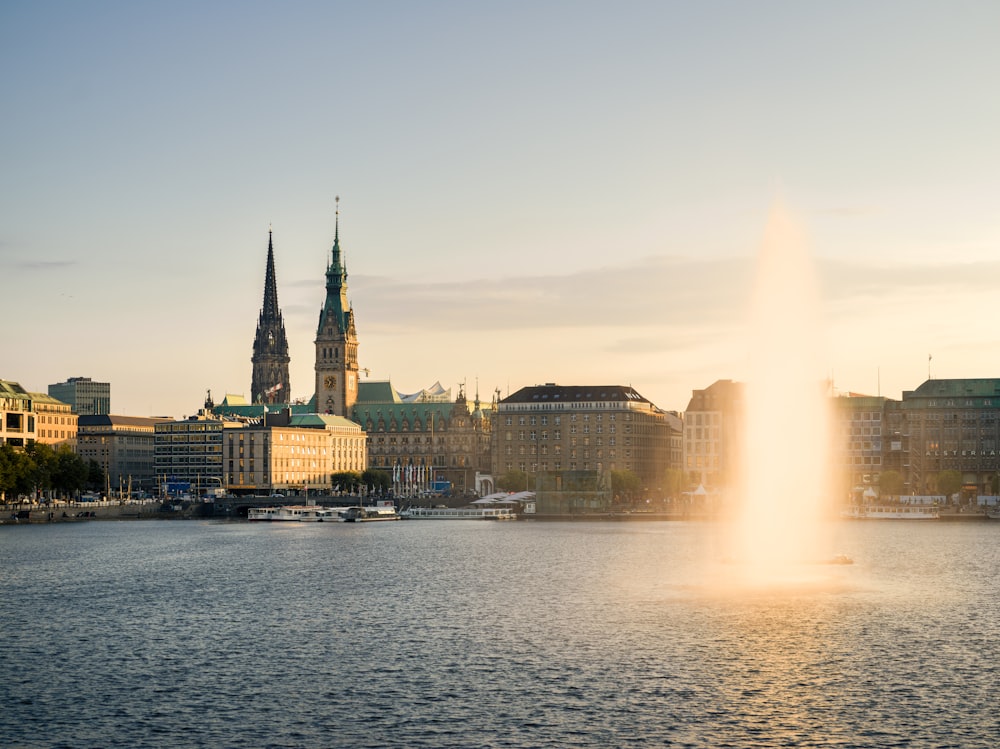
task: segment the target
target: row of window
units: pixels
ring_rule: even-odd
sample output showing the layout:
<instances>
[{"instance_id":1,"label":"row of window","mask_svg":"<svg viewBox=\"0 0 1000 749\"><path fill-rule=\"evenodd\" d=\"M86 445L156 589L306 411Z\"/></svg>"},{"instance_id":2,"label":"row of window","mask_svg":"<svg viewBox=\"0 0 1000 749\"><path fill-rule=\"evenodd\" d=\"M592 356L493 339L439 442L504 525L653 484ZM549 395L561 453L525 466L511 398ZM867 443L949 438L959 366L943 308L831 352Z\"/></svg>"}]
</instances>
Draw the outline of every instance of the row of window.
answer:
<instances>
[{"instance_id":1,"label":"row of window","mask_svg":"<svg viewBox=\"0 0 1000 749\"><path fill-rule=\"evenodd\" d=\"M505 471L511 471L516 469L522 472L529 473L547 472L550 471L559 472L563 470L563 466L561 462L550 464L546 462L526 464L525 462L521 462L516 465L510 461L505 464ZM569 462L566 470L573 472L578 470L587 471L595 470L599 473L605 469L605 464L601 462L594 463L586 462L581 463L573 462ZM623 470L629 471L633 470L633 464L627 461L622 467ZM607 465L608 470L617 470L617 466L614 462Z\"/></svg>"},{"instance_id":2,"label":"row of window","mask_svg":"<svg viewBox=\"0 0 1000 749\"><path fill-rule=\"evenodd\" d=\"M538 416L533 415L529 416L521 416L517 417L517 426L547 426L549 422L549 415L544 415ZM591 414L571 414L568 420L572 423L577 422L579 416L581 421L586 423L590 421ZM557 426L561 425L561 415L552 415L552 421L553 425ZM505 416L505 426L513 426L514 417L510 416ZM595 422L602 422L605 414L599 413L594 415ZM608 421L612 422L616 421L617 414L611 412L608 416ZM626 413L624 417L626 421L631 420L631 414Z\"/></svg>"},{"instance_id":3,"label":"row of window","mask_svg":"<svg viewBox=\"0 0 1000 749\"><path fill-rule=\"evenodd\" d=\"M37 432L38 436L42 438L65 439L72 437L72 431L49 429L42 429Z\"/></svg>"}]
</instances>

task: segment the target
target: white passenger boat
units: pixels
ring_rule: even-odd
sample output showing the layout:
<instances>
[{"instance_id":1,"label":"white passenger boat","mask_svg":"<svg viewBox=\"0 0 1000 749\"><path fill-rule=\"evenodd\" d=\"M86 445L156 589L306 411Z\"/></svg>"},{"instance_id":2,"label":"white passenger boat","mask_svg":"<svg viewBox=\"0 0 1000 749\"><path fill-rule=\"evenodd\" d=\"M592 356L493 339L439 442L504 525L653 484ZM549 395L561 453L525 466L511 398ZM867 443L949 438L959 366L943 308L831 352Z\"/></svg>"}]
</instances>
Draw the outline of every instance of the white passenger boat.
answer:
<instances>
[{"instance_id":1,"label":"white passenger boat","mask_svg":"<svg viewBox=\"0 0 1000 749\"><path fill-rule=\"evenodd\" d=\"M930 505L853 505L842 511L842 517L850 519L899 520L936 520L941 517L937 506Z\"/></svg>"},{"instance_id":2,"label":"white passenger boat","mask_svg":"<svg viewBox=\"0 0 1000 749\"><path fill-rule=\"evenodd\" d=\"M403 519L459 520L511 520L516 518L513 510L507 507L485 507L437 508L410 507L401 513Z\"/></svg>"},{"instance_id":3,"label":"white passenger boat","mask_svg":"<svg viewBox=\"0 0 1000 749\"><path fill-rule=\"evenodd\" d=\"M366 522L399 520L400 516L391 500L384 500L373 506L358 506L339 509L338 519L344 522Z\"/></svg>"},{"instance_id":4,"label":"white passenger boat","mask_svg":"<svg viewBox=\"0 0 1000 749\"><path fill-rule=\"evenodd\" d=\"M249 508L248 513L248 520L253 521L328 522L335 522L339 519L333 509L314 505L288 505L290 506Z\"/></svg>"}]
</instances>

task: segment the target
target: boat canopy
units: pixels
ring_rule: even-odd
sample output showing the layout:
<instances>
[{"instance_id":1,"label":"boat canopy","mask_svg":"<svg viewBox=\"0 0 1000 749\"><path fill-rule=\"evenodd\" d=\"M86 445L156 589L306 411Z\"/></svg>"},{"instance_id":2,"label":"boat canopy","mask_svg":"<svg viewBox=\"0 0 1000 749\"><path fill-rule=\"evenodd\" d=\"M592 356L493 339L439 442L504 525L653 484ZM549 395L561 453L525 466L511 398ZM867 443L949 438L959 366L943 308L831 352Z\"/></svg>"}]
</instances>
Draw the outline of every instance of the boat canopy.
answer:
<instances>
[{"instance_id":1,"label":"boat canopy","mask_svg":"<svg viewBox=\"0 0 1000 749\"><path fill-rule=\"evenodd\" d=\"M504 504L510 504L517 503L534 499L536 493L527 491L513 493L499 492L485 496L472 502L473 505Z\"/></svg>"}]
</instances>

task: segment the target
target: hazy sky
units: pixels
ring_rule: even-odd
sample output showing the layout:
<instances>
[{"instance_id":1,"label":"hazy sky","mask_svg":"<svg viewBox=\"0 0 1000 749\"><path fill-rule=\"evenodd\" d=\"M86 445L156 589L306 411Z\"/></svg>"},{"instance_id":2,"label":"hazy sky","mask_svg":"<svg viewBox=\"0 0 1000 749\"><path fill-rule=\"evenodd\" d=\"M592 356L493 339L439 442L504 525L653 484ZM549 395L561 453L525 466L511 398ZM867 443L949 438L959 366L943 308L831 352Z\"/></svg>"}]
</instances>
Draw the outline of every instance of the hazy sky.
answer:
<instances>
[{"instance_id":1,"label":"hazy sky","mask_svg":"<svg viewBox=\"0 0 1000 749\"><path fill-rule=\"evenodd\" d=\"M773 201L780 197L806 234L823 289L829 371L839 389L898 397L927 379L929 354L934 377L1000 377L1000 95L1000 2L169 2L6 2L0 4L0 226L3 325L0 376L36 391L75 375L111 382L114 413L182 416L197 411L207 391L250 395L252 345L263 291L268 225L273 225L279 298L290 346L292 395L312 396L315 335L334 223L334 195L341 195L340 231L359 336L361 365L404 392L465 381L484 398L534 384L630 384L663 409L684 410L693 389L747 374L746 314L755 259Z\"/></svg>"}]
</instances>

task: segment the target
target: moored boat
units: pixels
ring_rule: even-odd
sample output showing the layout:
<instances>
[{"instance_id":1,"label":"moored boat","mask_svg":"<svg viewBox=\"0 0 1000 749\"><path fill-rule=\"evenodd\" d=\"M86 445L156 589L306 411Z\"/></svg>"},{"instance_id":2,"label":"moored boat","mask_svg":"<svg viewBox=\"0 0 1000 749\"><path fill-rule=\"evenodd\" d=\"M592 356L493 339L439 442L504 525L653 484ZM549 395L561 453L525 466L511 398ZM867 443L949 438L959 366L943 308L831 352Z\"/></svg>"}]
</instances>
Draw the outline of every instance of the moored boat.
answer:
<instances>
[{"instance_id":1,"label":"moored boat","mask_svg":"<svg viewBox=\"0 0 1000 749\"><path fill-rule=\"evenodd\" d=\"M934 505L853 505L842 511L842 517L849 519L897 520L937 520L941 517L938 507Z\"/></svg>"},{"instance_id":2,"label":"moored boat","mask_svg":"<svg viewBox=\"0 0 1000 749\"><path fill-rule=\"evenodd\" d=\"M384 500L373 506L359 506L343 508L338 512L339 520L346 522L367 522L399 520L400 516L391 500Z\"/></svg>"},{"instance_id":3,"label":"moored boat","mask_svg":"<svg viewBox=\"0 0 1000 749\"><path fill-rule=\"evenodd\" d=\"M338 518L332 509L315 505L287 505L289 506L249 508L248 513L248 520L255 521L302 522L336 522Z\"/></svg>"},{"instance_id":4,"label":"moored boat","mask_svg":"<svg viewBox=\"0 0 1000 749\"><path fill-rule=\"evenodd\" d=\"M400 513L404 519L460 520L511 520L517 517L509 507L497 507L428 508L411 507Z\"/></svg>"}]
</instances>

